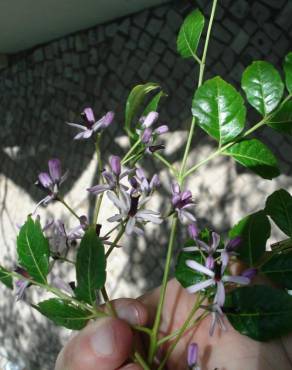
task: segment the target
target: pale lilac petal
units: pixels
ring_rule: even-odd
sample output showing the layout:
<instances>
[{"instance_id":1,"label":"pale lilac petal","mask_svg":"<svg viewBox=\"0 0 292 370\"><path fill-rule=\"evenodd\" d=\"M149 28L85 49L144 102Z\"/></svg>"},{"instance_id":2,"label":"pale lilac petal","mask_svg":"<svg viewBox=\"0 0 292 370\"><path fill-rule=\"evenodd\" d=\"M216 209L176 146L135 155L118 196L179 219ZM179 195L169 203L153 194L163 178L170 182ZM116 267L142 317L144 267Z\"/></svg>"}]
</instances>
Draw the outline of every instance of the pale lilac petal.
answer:
<instances>
[{"instance_id":1,"label":"pale lilac petal","mask_svg":"<svg viewBox=\"0 0 292 370\"><path fill-rule=\"evenodd\" d=\"M206 252L209 253L210 249L210 246L208 244L201 240L196 240L197 245L201 248L199 249L201 249Z\"/></svg>"},{"instance_id":2,"label":"pale lilac petal","mask_svg":"<svg viewBox=\"0 0 292 370\"><path fill-rule=\"evenodd\" d=\"M189 367L191 368L195 365L196 365L198 358L198 344L196 343L191 343L188 347L188 353L187 362Z\"/></svg>"},{"instance_id":3,"label":"pale lilac petal","mask_svg":"<svg viewBox=\"0 0 292 370\"><path fill-rule=\"evenodd\" d=\"M130 209L131 205L131 201L130 196L125 190L121 189L121 193L120 191L121 196L122 208L124 212L128 212Z\"/></svg>"},{"instance_id":4,"label":"pale lilac petal","mask_svg":"<svg viewBox=\"0 0 292 370\"><path fill-rule=\"evenodd\" d=\"M150 128L146 128L143 133L141 139L141 141L145 144L149 143L150 140L152 135L152 129Z\"/></svg>"},{"instance_id":5,"label":"pale lilac petal","mask_svg":"<svg viewBox=\"0 0 292 370\"><path fill-rule=\"evenodd\" d=\"M103 170L102 175L110 186L115 186L116 184L116 180L112 172L108 171L104 171Z\"/></svg>"},{"instance_id":6,"label":"pale lilac petal","mask_svg":"<svg viewBox=\"0 0 292 370\"><path fill-rule=\"evenodd\" d=\"M216 250L220 242L220 235L215 232L212 232L212 241L211 248L213 252L213 254Z\"/></svg>"},{"instance_id":7,"label":"pale lilac petal","mask_svg":"<svg viewBox=\"0 0 292 370\"><path fill-rule=\"evenodd\" d=\"M187 200L192 198L192 194L188 189L187 191L183 191L181 194L181 199L183 200Z\"/></svg>"},{"instance_id":8,"label":"pale lilac petal","mask_svg":"<svg viewBox=\"0 0 292 370\"><path fill-rule=\"evenodd\" d=\"M222 307L224 306L225 298L225 290L224 285L222 281L218 281L217 284L217 290L216 294L215 299L219 306Z\"/></svg>"},{"instance_id":9,"label":"pale lilac petal","mask_svg":"<svg viewBox=\"0 0 292 370\"><path fill-rule=\"evenodd\" d=\"M109 185L96 185L90 188L86 189L87 191L96 195L98 195L110 189Z\"/></svg>"},{"instance_id":10,"label":"pale lilac petal","mask_svg":"<svg viewBox=\"0 0 292 370\"><path fill-rule=\"evenodd\" d=\"M117 208L121 210L124 210L124 205L122 201L121 203L121 201L115 194L111 192L107 192L107 195L108 197Z\"/></svg>"},{"instance_id":11,"label":"pale lilac petal","mask_svg":"<svg viewBox=\"0 0 292 370\"><path fill-rule=\"evenodd\" d=\"M159 114L156 112L152 112L148 113L143 122L142 125L145 128L147 128L153 125L158 118Z\"/></svg>"},{"instance_id":12,"label":"pale lilac petal","mask_svg":"<svg viewBox=\"0 0 292 370\"><path fill-rule=\"evenodd\" d=\"M199 248L195 246L188 246L190 247L186 247L182 248L183 251L188 252L199 251Z\"/></svg>"},{"instance_id":13,"label":"pale lilac petal","mask_svg":"<svg viewBox=\"0 0 292 370\"><path fill-rule=\"evenodd\" d=\"M143 209L137 212L142 215L146 214L150 214L160 216L160 212L146 209Z\"/></svg>"},{"instance_id":14,"label":"pale lilac petal","mask_svg":"<svg viewBox=\"0 0 292 370\"><path fill-rule=\"evenodd\" d=\"M242 276L249 278L251 281L257 274L257 269L255 268L247 268L249 269L244 270L241 275Z\"/></svg>"},{"instance_id":15,"label":"pale lilac petal","mask_svg":"<svg viewBox=\"0 0 292 370\"><path fill-rule=\"evenodd\" d=\"M25 280L17 280L15 284L16 284L16 290L15 294L16 298L16 301L19 301L24 299L25 292L29 284L29 281Z\"/></svg>"},{"instance_id":16,"label":"pale lilac petal","mask_svg":"<svg viewBox=\"0 0 292 370\"><path fill-rule=\"evenodd\" d=\"M61 166L61 162L59 159L55 158L48 161L49 172L52 179L54 183L56 183L60 181L62 173Z\"/></svg>"},{"instance_id":17,"label":"pale lilac petal","mask_svg":"<svg viewBox=\"0 0 292 370\"><path fill-rule=\"evenodd\" d=\"M172 193L175 194L175 195L180 193L180 188L178 183L172 183L171 185Z\"/></svg>"},{"instance_id":18,"label":"pale lilac petal","mask_svg":"<svg viewBox=\"0 0 292 370\"><path fill-rule=\"evenodd\" d=\"M152 189L156 188L160 186L160 182L159 178L157 174L154 174L150 182L150 188Z\"/></svg>"},{"instance_id":19,"label":"pale lilac petal","mask_svg":"<svg viewBox=\"0 0 292 370\"><path fill-rule=\"evenodd\" d=\"M108 219L109 222L116 222L122 220L122 216L119 214L117 214L109 218Z\"/></svg>"},{"instance_id":20,"label":"pale lilac petal","mask_svg":"<svg viewBox=\"0 0 292 370\"><path fill-rule=\"evenodd\" d=\"M41 185L45 188L49 188L53 183L52 179L48 173L44 172L43 172L38 175L38 179Z\"/></svg>"},{"instance_id":21,"label":"pale lilac petal","mask_svg":"<svg viewBox=\"0 0 292 370\"><path fill-rule=\"evenodd\" d=\"M189 293L193 294L212 285L213 285L214 282L213 279L209 279L195 284L186 288Z\"/></svg>"},{"instance_id":22,"label":"pale lilac petal","mask_svg":"<svg viewBox=\"0 0 292 370\"><path fill-rule=\"evenodd\" d=\"M137 212L136 217L144 221L149 221L156 224L160 224L164 221L162 219L154 215L149 214L145 213L142 213L142 211L138 211L140 212Z\"/></svg>"},{"instance_id":23,"label":"pale lilac petal","mask_svg":"<svg viewBox=\"0 0 292 370\"><path fill-rule=\"evenodd\" d=\"M88 107L83 110L83 113L86 119L89 123L93 123L95 122L95 118L94 113L92 109L93 108Z\"/></svg>"},{"instance_id":24,"label":"pale lilac petal","mask_svg":"<svg viewBox=\"0 0 292 370\"><path fill-rule=\"evenodd\" d=\"M249 284L250 283L250 279L248 277L242 276L227 276L227 275L222 277L222 281L227 282L231 282L236 284L245 285Z\"/></svg>"},{"instance_id":25,"label":"pale lilac petal","mask_svg":"<svg viewBox=\"0 0 292 370\"><path fill-rule=\"evenodd\" d=\"M193 260L186 260L186 265L192 269L196 271L200 272L209 276L213 278L214 276L214 272L204 266Z\"/></svg>"},{"instance_id":26,"label":"pale lilac petal","mask_svg":"<svg viewBox=\"0 0 292 370\"><path fill-rule=\"evenodd\" d=\"M126 225L126 229L125 230L127 235L130 235L134 230L134 228L136 221L134 217L130 217Z\"/></svg>"},{"instance_id":27,"label":"pale lilac petal","mask_svg":"<svg viewBox=\"0 0 292 370\"><path fill-rule=\"evenodd\" d=\"M111 124L113 120L115 115L114 112L110 111L101 119L103 120L102 124L102 128L106 128L107 127Z\"/></svg>"},{"instance_id":28,"label":"pale lilac petal","mask_svg":"<svg viewBox=\"0 0 292 370\"><path fill-rule=\"evenodd\" d=\"M160 126L153 131L158 135L164 134L168 132L169 130L168 126L166 125L162 125Z\"/></svg>"},{"instance_id":29,"label":"pale lilac petal","mask_svg":"<svg viewBox=\"0 0 292 370\"><path fill-rule=\"evenodd\" d=\"M55 277L52 280L52 285L59 289L64 291L72 295L73 297L74 293L70 285L62 280L61 278Z\"/></svg>"},{"instance_id":30,"label":"pale lilac petal","mask_svg":"<svg viewBox=\"0 0 292 370\"><path fill-rule=\"evenodd\" d=\"M121 172L121 161L120 157L114 155L110 157L110 165L113 172L116 176L119 176Z\"/></svg>"},{"instance_id":31,"label":"pale lilac petal","mask_svg":"<svg viewBox=\"0 0 292 370\"><path fill-rule=\"evenodd\" d=\"M91 136L93 132L92 130L86 129L86 130L77 134L73 139L75 140L88 139L90 136L91 138Z\"/></svg>"},{"instance_id":32,"label":"pale lilac petal","mask_svg":"<svg viewBox=\"0 0 292 370\"><path fill-rule=\"evenodd\" d=\"M195 216L190 213L191 212L186 211L183 209L181 209L180 212L181 216L180 218L182 221L182 223L189 222L195 222L196 220Z\"/></svg>"},{"instance_id":33,"label":"pale lilac petal","mask_svg":"<svg viewBox=\"0 0 292 370\"><path fill-rule=\"evenodd\" d=\"M133 229L133 233L134 231L137 235L142 236L144 235L144 231L139 227L135 226Z\"/></svg>"},{"instance_id":34,"label":"pale lilac petal","mask_svg":"<svg viewBox=\"0 0 292 370\"><path fill-rule=\"evenodd\" d=\"M223 275L226 268L228 264L229 260L229 255L224 249L221 253L221 259L220 257L222 265L221 268L221 275Z\"/></svg>"},{"instance_id":35,"label":"pale lilac petal","mask_svg":"<svg viewBox=\"0 0 292 370\"><path fill-rule=\"evenodd\" d=\"M149 193L150 191L150 187L147 179L145 177L141 182L141 190L146 193Z\"/></svg>"},{"instance_id":36,"label":"pale lilac petal","mask_svg":"<svg viewBox=\"0 0 292 370\"><path fill-rule=\"evenodd\" d=\"M87 127L83 125L73 123L69 122L66 122L68 125L79 129L80 130L84 131L87 130Z\"/></svg>"},{"instance_id":37,"label":"pale lilac petal","mask_svg":"<svg viewBox=\"0 0 292 370\"><path fill-rule=\"evenodd\" d=\"M242 242L242 238L239 236L234 238L229 241L226 247L227 252L231 252L236 250L240 245Z\"/></svg>"},{"instance_id":38,"label":"pale lilac petal","mask_svg":"<svg viewBox=\"0 0 292 370\"><path fill-rule=\"evenodd\" d=\"M188 232L191 238L196 240L199 235L199 230L197 225L195 224L190 224L188 227Z\"/></svg>"},{"instance_id":39,"label":"pale lilac petal","mask_svg":"<svg viewBox=\"0 0 292 370\"><path fill-rule=\"evenodd\" d=\"M214 266L215 262L214 259L211 255L206 258L205 266L209 269L210 269L210 270L214 268Z\"/></svg>"},{"instance_id":40,"label":"pale lilac petal","mask_svg":"<svg viewBox=\"0 0 292 370\"><path fill-rule=\"evenodd\" d=\"M137 168L136 170L136 174L139 180L141 181L146 178L145 174L142 168Z\"/></svg>"}]
</instances>

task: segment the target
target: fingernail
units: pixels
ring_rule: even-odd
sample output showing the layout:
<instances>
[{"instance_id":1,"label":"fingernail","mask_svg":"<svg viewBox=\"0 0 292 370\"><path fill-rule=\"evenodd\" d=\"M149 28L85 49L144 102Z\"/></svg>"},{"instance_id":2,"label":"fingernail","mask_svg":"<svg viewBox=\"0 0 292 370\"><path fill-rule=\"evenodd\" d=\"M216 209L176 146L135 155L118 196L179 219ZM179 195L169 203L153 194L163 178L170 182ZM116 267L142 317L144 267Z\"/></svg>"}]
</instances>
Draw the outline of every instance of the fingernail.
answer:
<instances>
[{"instance_id":1,"label":"fingernail","mask_svg":"<svg viewBox=\"0 0 292 370\"><path fill-rule=\"evenodd\" d=\"M90 340L91 346L93 350L97 355L106 356L110 355L114 352L115 344L115 335L111 324L110 323L110 319L100 319L96 324L95 333L91 336Z\"/></svg>"},{"instance_id":2,"label":"fingernail","mask_svg":"<svg viewBox=\"0 0 292 370\"><path fill-rule=\"evenodd\" d=\"M128 322L129 324L134 325L138 325L140 322L139 318L139 314L138 310L134 304L125 304L123 305L117 305L116 310L118 317Z\"/></svg>"}]
</instances>

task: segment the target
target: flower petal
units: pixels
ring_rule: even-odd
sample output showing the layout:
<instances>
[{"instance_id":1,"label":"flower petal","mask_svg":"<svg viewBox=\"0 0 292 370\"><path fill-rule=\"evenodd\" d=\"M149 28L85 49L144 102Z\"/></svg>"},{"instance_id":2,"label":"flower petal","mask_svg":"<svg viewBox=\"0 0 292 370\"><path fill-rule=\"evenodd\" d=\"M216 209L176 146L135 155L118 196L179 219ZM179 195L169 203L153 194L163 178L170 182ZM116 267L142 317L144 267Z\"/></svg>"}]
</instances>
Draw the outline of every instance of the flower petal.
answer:
<instances>
[{"instance_id":1,"label":"flower petal","mask_svg":"<svg viewBox=\"0 0 292 370\"><path fill-rule=\"evenodd\" d=\"M197 292L210 286L213 285L214 282L213 279L208 279L190 286L186 288L188 292L192 294Z\"/></svg>"},{"instance_id":2,"label":"flower petal","mask_svg":"<svg viewBox=\"0 0 292 370\"><path fill-rule=\"evenodd\" d=\"M183 251L188 252L199 251L199 248L195 246L188 246L190 247L186 247L182 248Z\"/></svg>"},{"instance_id":3,"label":"flower petal","mask_svg":"<svg viewBox=\"0 0 292 370\"><path fill-rule=\"evenodd\" d=\"M86 189L87 191L96 195L98 195L110 189L109 185L96 185L94 186Z\"/></svg>"},{"instance_id":4,"label":"flower petal","mask_svg":"<svg viewBox=\"0 0 292 370\"><path fill-rule=\"evenodd\" d=\"M145 118L142 124L143 127L146 128L147 128L153 125L158 118L159 114L157 112L151 111L153 112L149 112Z\"/></svg>"},{"instance_id":5,"label":"flower petal","mask_svg":"<svg viewBox=\"0 0 292 370\"><path fill-rule=\"evenodd\" d=\"M87 130L87 127L82 125L69 122L65 122L70 126L75 127L83 131Z\"/></svg>"},{"instance_id":6,"label":"flower petal","mask_svg":"<svg viewBox=\"0 0 292 370\"><path fill-rule=\"evenodd\" d=\"M45 172L43 172L38 175L38 177L39 183L45 188L49 188L53 183L53 182L49 174Z\"/></svg>"},{"instance_id":7,"label":"flower petal","mask_svg":"<svg viewBox=\"0 0 292 370\"><path fill-rule=\"evenodd\" d=\"M122 216L119 214L117 214L109 218L108 219L107 221L112 222L116 222L122 220Z\"/></svg>"},{"instance_id":8,"label":"flower petal","mask_svg":"<svg viewBox=\"0 0 292 370\"><path fill-rule=\"evenodd\" d=\"M160 126L153 131L158 135L164 134L168 132L169 130L168 126L166 125L162 125Z\"/></svg>"},{"instance_id":9,"label":"flower petal","mask_svg":"<svg viewBox=\"0 0 292 370\"><path fill-rule=\"evenodd\" d=\"M221 307L225 306L224 305L225 299L225 290L224 285L222 281L218 281L217 284L217 290L215 298L216 303Z\"/></svg>"},{"instance_id":10,"label":"flower petal","mask_svg":"<svg viewBox=\"0 0 292 370\"><path fill-rule=\"evenodd\" d=\"M232 276L226 275L222 277L222 280L225 282L231 282L236 284L245 285L249 284L250 283L250 279L248 277L242 276Z\"/></svg>"},{"instance_id":11,"label":"flower petal","mask_svg":"<svg viewBox=\"0 0 292 370\"><path fill-rule=\"evenodd\" d=\"M126 229L125 230L127 235L133 234L132 233L134 230L135 225L136 221L135 217L130 217L126 225Z\"/></svg>"},{"instance_id":12,"label":"flower petal","mask_svg":"<svg viewBox=\"0 0 292 370\"><path fill-rule=\"evenodd\" d=\"M193 260L186 260L186 265L192 269L196 271L200 272L209 276L213 278L215 273L206 267Z\"/></svg>"},{"instance_id":13,"label":"flower petal","mask_svg":"<svg viewBox=\"0 0 292 370\"><path fill-rule=\"evenodd\" d=\"M96 122L95 121L95 118L94 113L92 109L93 108L88 107L83 110L83 113L87 121L87 122L92 123Z\"/></svg>"},{"instance_id":14,"label":"flower petal","mask_svg":"<svg viewBox=\"0 0 292 370\"><path fill-rule=\"evenodd\" d=\"M48 162L49 172L52 179L54 183L56 183L60 181L62 173L61 166L61 162L59 159L55 158L54 159L50 159Z\"/></svg>"}]
</instances>

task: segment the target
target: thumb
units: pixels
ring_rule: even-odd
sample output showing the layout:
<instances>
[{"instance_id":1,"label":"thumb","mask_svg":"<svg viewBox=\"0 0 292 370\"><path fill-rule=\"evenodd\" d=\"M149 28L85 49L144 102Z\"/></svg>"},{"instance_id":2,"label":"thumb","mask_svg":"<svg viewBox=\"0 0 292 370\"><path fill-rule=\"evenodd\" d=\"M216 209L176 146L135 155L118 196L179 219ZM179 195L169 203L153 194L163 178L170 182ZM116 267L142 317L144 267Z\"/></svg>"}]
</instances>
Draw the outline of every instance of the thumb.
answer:
<instances>
[{"instance_id":1,"label":"thumb","mask_svg":"<svg viewBox=\"0 0 292 370\"><path fill-rule=\"evenodd\" d=\"M59 355L56 364L55 370L113 370L119 368L127 359L131 352L133 336L130 326L125 321L114 318L102 318L90 324L71 340L63 349Z\"/></svg>"},{"instance_id":2,"label":"thumb","mask_svg":"<svg viewBox=\"0 0 292 370\"><path fill-rule=\"evenodd\" d=\"M60 353L57 360L55 370L113 370L121 367L130 356L133 346L135 340L129 324L134 325L145 325L147 318L147 312L145 307L141 302L131 299L118 299L112 303L119 318L108 317L100 319L88 325L67 343ZM140 368L136 365L128 365L125 369L135 370Z\"/></svg>"}]
</instances>

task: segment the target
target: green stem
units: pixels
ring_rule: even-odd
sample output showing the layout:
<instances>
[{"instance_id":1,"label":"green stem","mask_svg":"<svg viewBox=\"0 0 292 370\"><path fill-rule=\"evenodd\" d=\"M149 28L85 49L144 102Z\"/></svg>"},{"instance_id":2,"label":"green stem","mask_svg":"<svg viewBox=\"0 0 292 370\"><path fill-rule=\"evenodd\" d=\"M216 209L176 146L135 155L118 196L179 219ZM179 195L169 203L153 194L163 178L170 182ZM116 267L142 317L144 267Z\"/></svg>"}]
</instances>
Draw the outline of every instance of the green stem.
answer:
<instances>
[{"instance_id":1,"label":"green stem","mask_svg":"<svg viewBox=\"0 0 292 370\"><path fill-rule=\"evenodd\" d=\"M79 216L77 214L65 201L65 200L59 197L58 196L58 201L59 201L68 209L71 214L75 216L78 220L80 220Z\"/></svg>"},{"instance_id":2,"label":"green stem","mask_svg":"<svg viewBox=\"0 0 292 370\"><path fill-rule=\"evenodd\" d=\"M125 155L120 163L124 165L127 161L127 160L140 144L141 143L141 139L138 139L135 143L129 150Z\"/></svg>"},{"instance_id":3,"label":"green stem","mask_svg":"<svg viewBox=\"0 0 292 370\"><path fill-rule=\"evenodd\" d=\"M134 354L134 358L138 364L140 364L143 369L144 370L151 370L151 369L141 355L137 350Z\"/></svg>"},{"instance_id":4,"label":"green stem","mask_svg":"<svg viewBox=\"0 0 292 370\"><path fill-rule=\"evenodd\" d=\"M163 369L163 368L171 354L178 342L189 326L191 322L194 315L205 298L200 299L200 295L199 293L195 303L195 304L186 320L180 329L174 341L168 349L168 350L165 356L158 369L159 370Z\"/></svg>"},{"instance_id":5,"label":"green stem","mask_svg":"<svg viewBox=\"0 0 292 370\"><path fill-rule=\"evenodd\" d=\"M106 306L110 313L113 317L117 317L117 313L116 313L115 309L109 299L108 293L107 293L105 285L102 289L101 287L101 293L104 300Z\"/></svg>"},{"instance_id":6,"label":"green stem","mask_svg":"<svg viewBox=\"0 0 292 370\"><path fill-rule=\"evenodd\" d=\"M203 53L200 65L199 78L198 83L198 87L202 86L204 74L206 62L206 60L208 48L211 32L217 5L217 0L213 0L212 8L206 36Z\"/></svg>"},{"instance_id":7,"label":"green stem","mask_svg":"<svg viewBox=\"0 0 292 370\"><path fill-rule=\"evenodd\" d=\"M150 339L150 345L148 357L148 362L151 364L157 349L158 333L161 320L161 316L163 308L165 297L170 268L175 238L176 229L177 225L177 214L175 213L172 218L172 222L170 236L167 253L164 272L162 284L160 291L159 301L154 322Z\"/></svg>"},{"instance_id":8,"label":"green stem","mask_svg":"<svg viewBox=\"0 0 292 370\"><path fill-rule=\"evenodd\" d=\"M102 238L108 238L106 237L110 236L110 234L118 228L124 224L122 223L120 223L116 225L105 234Z\"/></svg>"},{"instance_id":9,"label":"green stem","mask_svg":"<svg viewBox=\"0 0 292 370\"><path fill-rule=\"evenodd\" d=\"M165 166L169 168L172 173L176 176L177 171L171 163L166 160L166 159L157 152L155 152L154 155L155 159L156 158L165 165Z\"/></svg>"},{"instance_id":10,"label":"green stem","mask_svg":"<svg viewBox=\"0 0 292 370\"><path fill-rule=\"evenodd\" d=\"M123 235L125 230L125 226L123 225L121 229L117 235L109 249L107 251L105 256L106 258L107 259L113 250L116 246L119 241Z\"/></svg>"},{"instance_id":11,"label":"green stem","mask_svg":"<svg viewBox=\"0 0 292 370\"><path fill-rule=\"evenodd\" d=\"M98 134L96 138L96 145L95 143L97 160L98 172L98 183L101 179L102 184L105 181L101 175L102 171L102 164L100 148L100 134ZM93 219L93 225L96 225L98 220L98 217L100 210L103 197L104 194L102 193L101 195L97 196L95 204Z\"/></svg>"},{"instance_id":12,"label":"green stem","mask_svg":"<svg viewBox=\"0 0 292 370\"><path fill-rule=\"evenodd\" d=\"M183 178L184 180L183 173L184 175L187 160L190 149L193 136L195 128L195 117L193 117L192 120L187 141L183 158L179 175L179 185L181 186L183 183Z\"/></svg>"}]
</instances>

